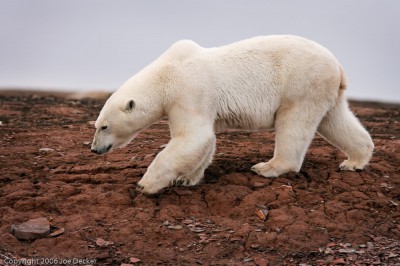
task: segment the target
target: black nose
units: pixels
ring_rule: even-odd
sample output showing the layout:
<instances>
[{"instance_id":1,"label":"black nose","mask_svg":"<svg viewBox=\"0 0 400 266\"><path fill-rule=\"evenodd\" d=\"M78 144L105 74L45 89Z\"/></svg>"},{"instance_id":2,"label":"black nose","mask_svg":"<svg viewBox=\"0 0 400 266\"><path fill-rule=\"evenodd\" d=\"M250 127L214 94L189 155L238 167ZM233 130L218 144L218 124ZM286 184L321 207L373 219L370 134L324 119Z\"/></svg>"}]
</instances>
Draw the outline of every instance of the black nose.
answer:
<instances>
[{"instance_id":1,"label":"black nose","mask_svg":"<svg viewBox=\"0 0 400 266\"><path fill-rule=\"evenodd\" d=\"M99 153L98 150L94 149L91 149L91 152L98 154Z\"/></svg>"}]
</instances>

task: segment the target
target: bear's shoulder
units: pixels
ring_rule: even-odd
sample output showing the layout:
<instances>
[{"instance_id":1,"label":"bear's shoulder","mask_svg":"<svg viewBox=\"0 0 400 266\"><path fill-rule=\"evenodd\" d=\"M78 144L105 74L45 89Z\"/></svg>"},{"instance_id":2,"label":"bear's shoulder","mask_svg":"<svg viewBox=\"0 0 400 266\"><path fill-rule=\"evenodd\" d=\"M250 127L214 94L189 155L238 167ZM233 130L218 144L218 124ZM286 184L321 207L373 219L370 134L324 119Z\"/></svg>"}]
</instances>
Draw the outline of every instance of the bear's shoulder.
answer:
<instances>
[{"instance_id":1,"label":"bear's shoulder","mask_svg":"<svg viewBox=\"0 0 400 266\"><path fill-rule=\"evenodd\" d=\"M195 42L191 40L182 40L175 42L167 51L166 55L177 60L182 60L193 57L194 56L203 49L202 47Z\"/></svg>"}]
</instances>

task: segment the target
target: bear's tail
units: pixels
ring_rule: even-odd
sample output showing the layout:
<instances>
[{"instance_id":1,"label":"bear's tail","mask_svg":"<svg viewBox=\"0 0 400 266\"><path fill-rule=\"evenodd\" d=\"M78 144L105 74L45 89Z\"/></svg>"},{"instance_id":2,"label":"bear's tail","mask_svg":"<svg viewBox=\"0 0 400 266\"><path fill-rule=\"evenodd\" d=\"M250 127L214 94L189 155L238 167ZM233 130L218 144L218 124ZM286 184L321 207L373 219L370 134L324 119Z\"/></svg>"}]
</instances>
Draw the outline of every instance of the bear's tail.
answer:
<instances>
[{"instance_id":1,"label":"bear's tail","mask_svg":"<svg viewBox=\"0 0 400 266\"><path fill-rule=\"evenodd\" d=\"M346 91L347 85L347 81L346 76L344 72L343 68L340 64L339 69L340 67L340 79L341 77L339 88L339 97L341 97L344 93L345 89Z\"/></svg>"}]
</instances>

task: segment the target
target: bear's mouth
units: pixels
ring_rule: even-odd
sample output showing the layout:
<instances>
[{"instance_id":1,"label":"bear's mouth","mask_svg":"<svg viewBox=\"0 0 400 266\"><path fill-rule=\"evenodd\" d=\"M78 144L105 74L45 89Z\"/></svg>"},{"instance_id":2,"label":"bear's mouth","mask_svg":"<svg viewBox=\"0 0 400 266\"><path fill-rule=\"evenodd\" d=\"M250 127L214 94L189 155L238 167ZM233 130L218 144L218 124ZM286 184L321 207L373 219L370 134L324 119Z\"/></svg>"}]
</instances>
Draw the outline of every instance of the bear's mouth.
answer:
<instances>
[{"instance_id":1,"label":"bear's mouth","mask_svg":"<svg viewBox=\"0 0 400 266\"><path fill-rule=\"evenodd\" d=\"M110 144L110 145L102 147L101 149L91 149L92 152L98 154L103 154L107 152L112 148L112 144Z\"/></svg>"}]
</instances>

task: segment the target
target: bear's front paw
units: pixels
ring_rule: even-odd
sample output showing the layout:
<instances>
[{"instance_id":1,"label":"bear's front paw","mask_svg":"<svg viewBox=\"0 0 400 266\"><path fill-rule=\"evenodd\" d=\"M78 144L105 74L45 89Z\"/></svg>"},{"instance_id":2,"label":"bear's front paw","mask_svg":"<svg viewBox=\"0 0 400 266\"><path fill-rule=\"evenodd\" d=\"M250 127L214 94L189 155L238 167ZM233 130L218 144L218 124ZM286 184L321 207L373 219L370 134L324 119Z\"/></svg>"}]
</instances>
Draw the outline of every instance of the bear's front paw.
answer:
<instances>
[{"instance_id":1,"label":"bear's front paw","mask_svg":"<svg viewBox=\"0 0 400 266\"><path fill-rule=\"evenodd\" d=\"M204 175L203 172L195 172L194 174L190 175L180 176L176 179L172 181L170 185L173 186L194 186L200 183Z\"/></svg>"},{"instance_id":2,"label":"bear's front paw","mask_svg":"<svg viewBox=\"0 0 400 266\"><path fill-rule=\"evenodd\" d=\"M159 192L164 188L167 187L157 182L151 182L151 180L147 179L141 179L137 184L137 190L145 194L155 194Z\"/></svg>"},{"instance_id":3,"label":"bear's front paw","mask_svg":"<svg viewBox=\"0 0 400 266\"><path fill-rule=\"evenodd\" d=\"M276 177L280 175L279 171L270 164L272 163L267 162L265 163L259 163L253 166L252 166L251 170L256 173L262 176L269 178Z\"/></svg>"},{"instance_id":4,"label":"bear's front paw","mask_svg":"<svg viewBox=\"0 0 400 266\"><path fill-rule=\"evenodd\" d=\"M190 181L191 180L189 180L184 177L181 176L171 182L170 186L188 186L188 185Z\"/></svg>"}]
</instances>

